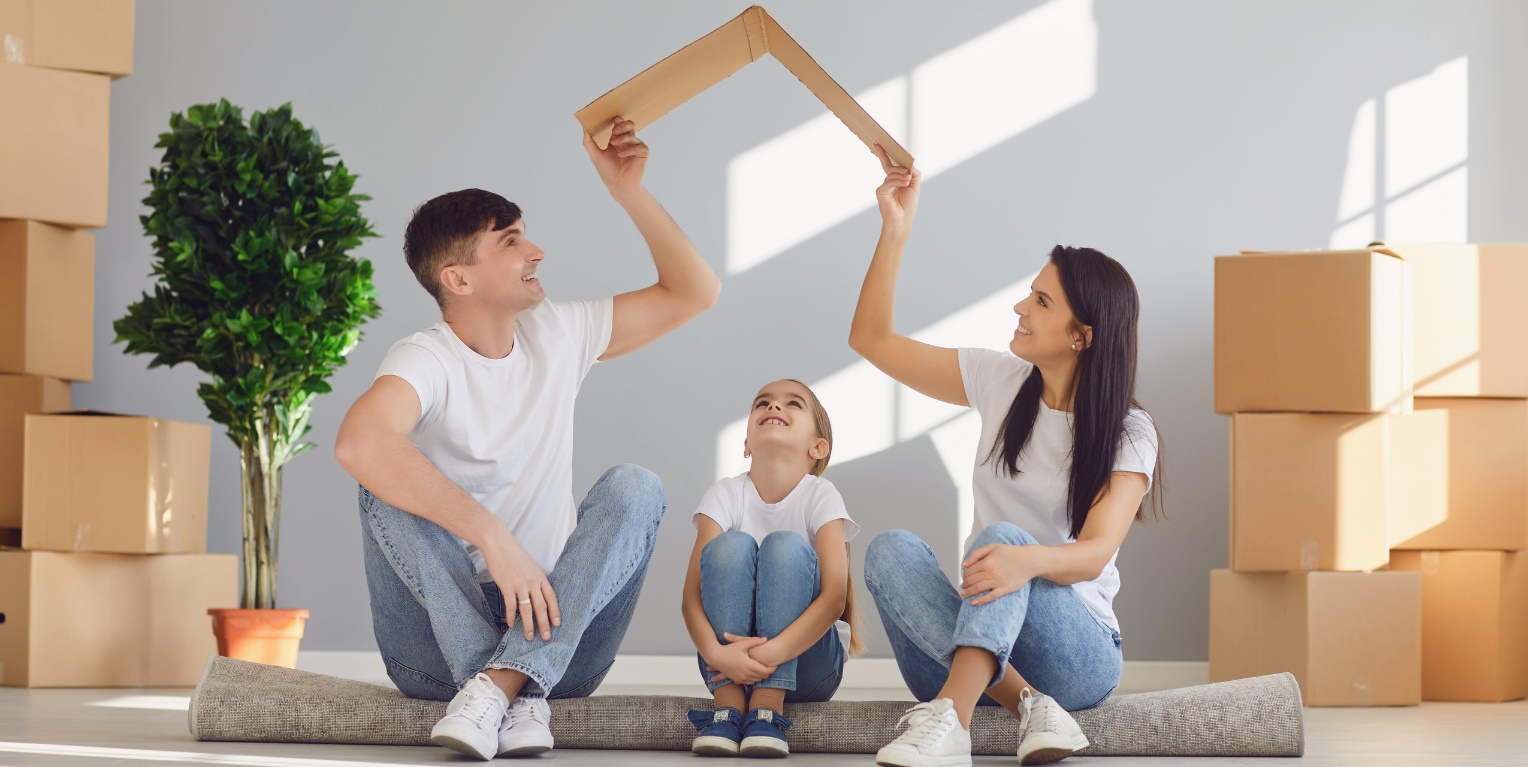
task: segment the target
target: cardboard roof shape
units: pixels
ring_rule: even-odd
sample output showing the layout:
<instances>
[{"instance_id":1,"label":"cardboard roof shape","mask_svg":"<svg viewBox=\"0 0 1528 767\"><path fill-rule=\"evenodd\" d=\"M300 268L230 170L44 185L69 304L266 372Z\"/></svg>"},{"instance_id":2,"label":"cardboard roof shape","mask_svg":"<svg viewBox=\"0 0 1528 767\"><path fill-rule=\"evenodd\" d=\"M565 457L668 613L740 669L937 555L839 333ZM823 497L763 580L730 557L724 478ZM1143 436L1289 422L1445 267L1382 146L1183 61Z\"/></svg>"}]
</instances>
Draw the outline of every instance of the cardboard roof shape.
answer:
<instances>
[{"instance_id":1,"label":"cardboard roof shape","mask_svg":"<svg viewBox=\"0 0 1528 767\"><path fill-rule=\"evenodd\" d=\"M797 44L761 6L752 6L728 23L655 64L575 113L577 119L602 150L608 146L614 116L634 121L639 130L762 56L772 54L814 94L868 147L878 142L898 166L913 168L913 157Z\"/></svg>"}]
</instances>

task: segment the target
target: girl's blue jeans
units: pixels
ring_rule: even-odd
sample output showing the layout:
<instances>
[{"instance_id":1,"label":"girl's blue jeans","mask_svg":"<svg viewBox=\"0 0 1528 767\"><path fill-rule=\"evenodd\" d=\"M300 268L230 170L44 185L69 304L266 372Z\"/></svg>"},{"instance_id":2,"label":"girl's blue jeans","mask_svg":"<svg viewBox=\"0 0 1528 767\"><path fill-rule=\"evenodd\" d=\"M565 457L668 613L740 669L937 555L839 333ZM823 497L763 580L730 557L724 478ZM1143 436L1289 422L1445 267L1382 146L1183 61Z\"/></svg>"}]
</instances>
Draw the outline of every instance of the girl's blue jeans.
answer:
<instances>
[{"instance_id":1,"label":"girl's blue jeans","mask_svg":"<svg viewBox=\"0 0 1528 767\"><path fill-rule=\"evenodd\" d=\"M730 531L717 536L703 548L700 565L702 606L719 642L726 644L724 634L774 638L802 614L820 592L819 562L815 551L801 535L786 531L771 532L759 545L749 533ZM841 682L846 656L836 629L831 627L818 641L799 656L778 665L774 673L754 685L745 686L745 695L755 687L785 689L787 702L817 702L830 700ZM699 658L699 667L711 692L733 682L725 679L711 682L705 659Z\"/></svg>"}]
</instances>

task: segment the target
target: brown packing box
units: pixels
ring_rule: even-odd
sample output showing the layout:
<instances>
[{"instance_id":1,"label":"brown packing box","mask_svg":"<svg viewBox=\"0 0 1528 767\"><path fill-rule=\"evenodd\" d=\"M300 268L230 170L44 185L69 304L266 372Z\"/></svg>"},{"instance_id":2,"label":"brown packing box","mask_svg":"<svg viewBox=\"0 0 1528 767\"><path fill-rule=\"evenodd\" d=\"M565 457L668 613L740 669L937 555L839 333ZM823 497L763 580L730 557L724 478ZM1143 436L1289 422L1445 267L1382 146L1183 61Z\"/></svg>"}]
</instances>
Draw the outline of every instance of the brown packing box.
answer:
<instances>
[{"instance_id":1,"label":"brown packing box","mask_svg":"<svg viewBox=\"0 0 1528 767\"><path fill-rule=\"evenodd\" d=\"M8 63L124 76L133 73L134 0L0 0L0 42L3 46L3 62Z\"/></svg>"},{"instance_id":2,"label":"brown packing box","mask_svg":"<svg viewBox=\"0 0 1528 767\"><path fill-rule=\"evenodd\" d=\"M1422 409L1409 414L1239 413L1232 416L1230 567L1239 572L1273 572L1315 570L1365 571L1381 568L1388 562L1390 545L1399 535L1412 533L1436 522L1448 503L1448 425L1445 412ZM1395 502L1399 496L1408 499L1404 505Z\"/></svg>"},{"instance_id":3,"label":"brown packing box","mask_svg":"<svg viewBox=\"0 0 1528 767\"><path fill-rule=\"evenodd\" d=\"M59 412L70 409L71 388L68 382L37 376L0 375L0 528L19 528L21 524L24 434L25 414Z\"/></svg>"},{"instance_id":4,"label":"brown packing box","mask_svg":"<svg viewBox=\"0 0 1528 767\"><path fill-rule=\"evenodd\" d=\"M1476 398L1417 398L1415 415L1432 418L1445 435L1440 446L1430 446L1414 460L1393 456L1397 480L1408 484L1392 494L1391 548L1414 550L1443 549L1528 550L1528 400Z\"/></svg>"},{"instance_id":5,"label":"brown packing box","mask_svg":"<svg viewBox=\"0 0 1528 767\"><path fill-rule=\"evenodd\" d=\"M31 550L106 552L144 554L205 552L210 442L210 427L156 418L79 411L66 414L26 416L22 533L23 548Z\"/></svg>"},{"instance_id":6,"label":"brown packing box","mask_svg":"<svg viewBox=\"0 0 1528 767\"><path fill-rule=\"evenodd\" d=\"M1215 258L1215 411L1219 413L1286 411L1301 412L1405 412L1411 407L1412 369L1412 271L1409 263L1384 250L1290 253L1253 253Z\"/></svg>"},{"instance_id":7,"label":"brown packing box","mask_svg":"<svg viewBox=\"0 0 1528 767\"><path fill-rule=\"evenodd\" d=\"M1305 706L1382 706L1419 704L1421 696L1421 582L1419 574L1406 572L1347 573L1329 572L1277 573L1241 573L1217 569L1211 573L1209 669L1211 683L1280 672L1292 672L1299 684Z\"/></svg>"},{"instance_id":8,"label":"brown packing box","mask_svg":"<svg viewBox=\"0 0 1528 767\"><path fill-rule=\"evenodd\" d=\"M107 221L110 80L108 76L26 66L0 65L0 194L0 219L31 219L84 228L104 227Z\"/></svg>"},{"instance_id":9,"label":"brown packing box","mask_svg":"<svg viewBox=\"0 0 1528 767\"><path fill-rule=\"evenodd\" d=\"M207 609L237 604L238 561L236 556L212 554L141 556L0 550L0 645L1 685L21 687L187 687L196 685L208 657L217 650Z\"/></svg>"},{"instance_id":10,"label":"brown packing box","mask_svg":"<svg viewBox=\"0 0 1528 767\"><path fill-rule=\"evenodd\" d=\"M770 53L793 74L868 147L878 142L898 166L913 167L913 157L894 139L760 6L752 6L723 26L655 64L575 113L575 117L601 148L607 147L615 116L634 122L639 130L685 102L723 80L750 63Z\"/></svg>"},{"instance_id":11,"label":"brown packing box","mask_svg":"<svg viewBox=\"0 0 1528 767\"><path fill-rule=\"evenodd\" d=\"M94 284L94 235L33 221L0 221L0 373L43 375L86 382L92 379Z\"/></svg>"},{"instance_id":12,"label":"brown packing box","mask_svg":"<svg viewBox=\"0 0 1528 767\"><path fill-rule=\"evenodd\" d=\"M1398 551L1393 553L1389 569L1421 572L1422 606L1422 698L1428 700L1500 702L1528 697L1528 553L1489 551Z\"/></svg>"},{"instance_id":13,"label":"brown packing box","mask_svg":"<svg viewBox=\"0 0 1528 767\"><path fill-rule=\"evenodd\" d=\"M1528 245L1472 244L1387 244L1383 246L1412 264L1415 284L1425 287L1414 295L1415 338L1414 355L1415 395L1434 397L1528 397L1528 358L1521 339L1522 328L1528 327L1528 303L1522 299L1528 292Z\"/></svg>"}]
</instances>

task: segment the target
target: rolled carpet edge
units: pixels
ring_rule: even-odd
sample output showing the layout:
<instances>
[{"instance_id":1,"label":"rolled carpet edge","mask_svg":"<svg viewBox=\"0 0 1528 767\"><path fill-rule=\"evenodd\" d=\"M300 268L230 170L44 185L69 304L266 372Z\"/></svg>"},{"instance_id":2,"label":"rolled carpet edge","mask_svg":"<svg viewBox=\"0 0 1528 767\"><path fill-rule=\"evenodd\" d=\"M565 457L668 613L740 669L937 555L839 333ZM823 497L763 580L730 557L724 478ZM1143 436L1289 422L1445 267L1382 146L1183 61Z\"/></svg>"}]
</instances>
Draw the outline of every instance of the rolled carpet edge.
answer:
<instances>
[{"instance_id":1,"label":"rolled carpet edge","mask_svg":"<svg viewBox=\"0 0 1528 767\"><path fill-rule=\"evenodd\" d=\"M188 727L195 740L390 745L428 745L430 728L444 714L445 702L409 699L397 691L364 682L212 656L188 707ZM1092 744L1081 754L1105 756L1302 756L1304 748L1304 726L1300 690L1292 674L1286 673L1164 691L1115 696L1096 707L1072 713ZM559 749L688 750L695 731L685 716L691 708L710 709L710 699L663 696L599 696L551 701L553 734ZM786 705L785 715L797 724L787 735L792 752L873 753L896 736L896 722L910 704L905 701L834 701ZM979 706L972 724L973 755L1013 755L1017 746L1017 721L1004 709Z\"/></svg>"}]
</instances>

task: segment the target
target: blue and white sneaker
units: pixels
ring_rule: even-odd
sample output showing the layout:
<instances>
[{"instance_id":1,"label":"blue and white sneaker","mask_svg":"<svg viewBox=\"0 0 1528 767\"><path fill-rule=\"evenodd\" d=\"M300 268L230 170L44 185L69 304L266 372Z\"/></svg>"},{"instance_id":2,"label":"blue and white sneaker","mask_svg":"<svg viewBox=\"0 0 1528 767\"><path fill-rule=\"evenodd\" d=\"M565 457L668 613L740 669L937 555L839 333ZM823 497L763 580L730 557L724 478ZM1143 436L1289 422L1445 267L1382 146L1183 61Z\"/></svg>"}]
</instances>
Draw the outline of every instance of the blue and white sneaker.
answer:
<instances>
[{"instance_id":1,"label":"blue and white sneaker","mask_svg":"<svg viewBox=\"0 0 1528 767\"><path fill-rule=\"evenodd\" d=\"M691 710L687 716L699 733L692 743L692 753L704 756L734 756L738 754L742 738L742 714L737 708L723 707L713 711L699 710Z\"/></svg>"},{"instance_id":2,"label":"blue and white sneaker","mask_svg":"<svg viewBox=\"0 0 1528 767\"><path fill-rule=\"evenodd\" d=\"M777 758L789 756L789 749L784 733L793 727L793 723L782 715L767 708L759 708L749 711L743 721L742 739L739 752L741 756L759 758Z\"/></svg>"}]
</instances>

